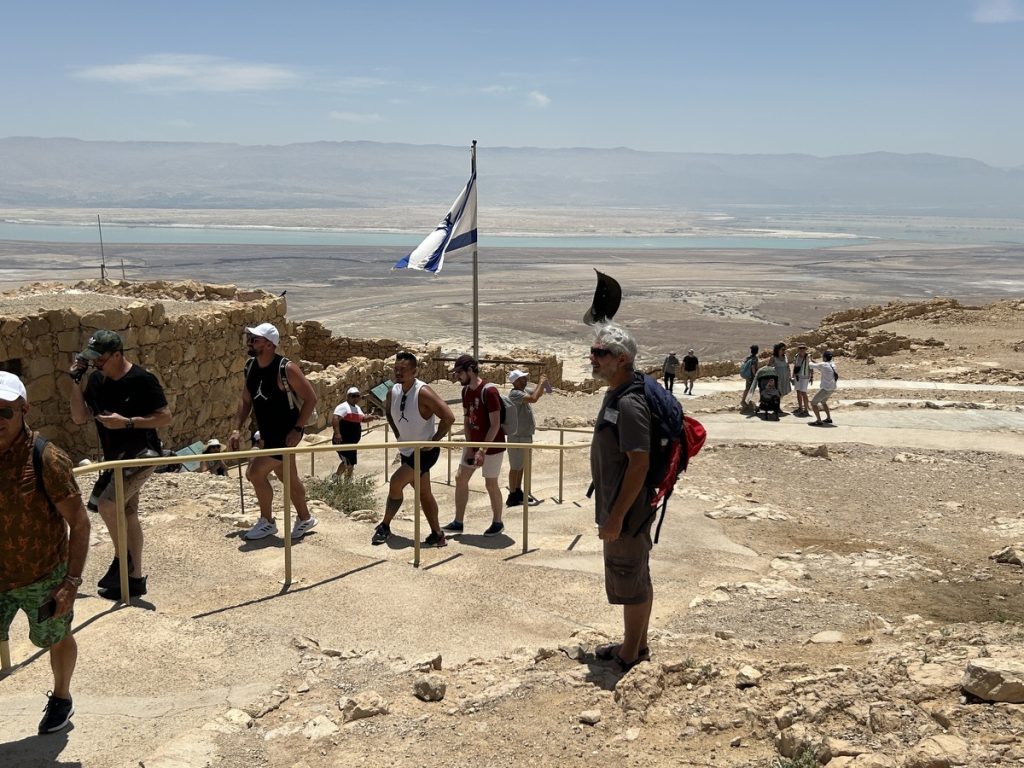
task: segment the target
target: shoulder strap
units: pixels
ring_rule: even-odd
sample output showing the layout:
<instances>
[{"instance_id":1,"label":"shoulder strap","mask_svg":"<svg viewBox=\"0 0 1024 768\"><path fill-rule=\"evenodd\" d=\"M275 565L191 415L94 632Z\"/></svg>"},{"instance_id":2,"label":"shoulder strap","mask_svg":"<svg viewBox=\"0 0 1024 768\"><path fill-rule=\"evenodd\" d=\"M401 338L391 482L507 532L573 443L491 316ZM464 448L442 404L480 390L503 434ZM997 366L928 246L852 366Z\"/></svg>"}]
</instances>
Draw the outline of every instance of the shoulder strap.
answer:
<instances>
[{"instance_id":1,"label":"shoulder strap","mask_svg":"<svg viewBox=\"0 0 1024 768\"><path fill-rule=\"evenodd\" d=\"M244 367L244 377L247 379L253 367L256 358L251 357L246 360Z\"/></svg>"},{"instance_id":2,"label":"shoulder strap","mask_svg":"<svg viewBox=\"0 0 1024 768\"><path fill-rule=\"evenodd\" d=\"M279 365L279 375L283 388L287 393L291 394L291 388L288 381L286 368L288 363L291 361L286 357L282 356Z\"/></svg>"},{"instance_id":3,"label":"shoulder strap","mask_svg":"<svg viewBox=\"0 0 1024 768\"><path fill-rule=\"evenodd\" d=\"M50 440L38 434L34 437L32 455L34 471L37 487L40 492L45 497L50 508L56 509L46 489L43 476L43 453Z\"/></svg>"}]
</instances>

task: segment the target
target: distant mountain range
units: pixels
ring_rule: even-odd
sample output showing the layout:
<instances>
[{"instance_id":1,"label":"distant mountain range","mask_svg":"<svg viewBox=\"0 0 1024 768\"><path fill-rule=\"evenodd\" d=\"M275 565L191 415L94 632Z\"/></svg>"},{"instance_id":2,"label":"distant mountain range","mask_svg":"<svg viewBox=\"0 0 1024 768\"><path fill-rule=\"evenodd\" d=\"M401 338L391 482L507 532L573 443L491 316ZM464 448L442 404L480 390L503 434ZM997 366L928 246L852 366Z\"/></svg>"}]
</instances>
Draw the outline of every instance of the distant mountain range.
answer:
<instances>
[{"instance_id":1,"label":"distant mountain range","mask_svg":"<svg viewBox=\"0 0 1024 768\"><path fill-rule=\"evenodd\" d=\"M928 154L875 153L827 157L804 155L748 155L646 152L627 149L481 147L478 155L480 204L484 207L631 207L703 210L734 206L870 213L927 213L970 216L1024 216L1024 168L996 168L975 160ZM210 143L96 142L69 138L0 138L0 205L48 207L230 208L341 208L431 204L447 205L466 181L469 169L469 147L429 146L367 142L324 142L269 146Z\"/></svg>"}]
</instances>

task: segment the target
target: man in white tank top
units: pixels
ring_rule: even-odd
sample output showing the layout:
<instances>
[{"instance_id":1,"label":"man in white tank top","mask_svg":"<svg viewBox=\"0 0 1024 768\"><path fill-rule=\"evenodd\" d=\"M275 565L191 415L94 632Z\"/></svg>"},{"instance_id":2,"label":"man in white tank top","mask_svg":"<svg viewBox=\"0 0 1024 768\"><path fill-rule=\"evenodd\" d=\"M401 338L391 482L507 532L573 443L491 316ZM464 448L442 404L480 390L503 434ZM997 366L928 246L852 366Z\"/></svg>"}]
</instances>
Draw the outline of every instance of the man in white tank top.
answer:
<instances>
[{"instance_id":1,"label":"man in white tank top","mask_svg":"<svg viewBox=\"0 0 1024 768\"><path fill-rule=\"evenodd\" d=\"M439 441L448 433L455 420L454 414L442 398L427 385L416 377L418 366L417 358L411 352L399 351L396 356L394 371L395 384L386 397L385 412L392 430L397 440L406 442ZM384 544L391 536L390 523L402 505L404 487L415 483L414 448L400 448L401 465L391 476L384 518L376 528L371 541L375 545ZM439 458L441 448L420 448L420 470L421 474L420 503L431 532L424 542L425 546L446 547L446 537L439 524L438 504L433 494L429 474L430 470Z\"/></svg>"}]
</instances>

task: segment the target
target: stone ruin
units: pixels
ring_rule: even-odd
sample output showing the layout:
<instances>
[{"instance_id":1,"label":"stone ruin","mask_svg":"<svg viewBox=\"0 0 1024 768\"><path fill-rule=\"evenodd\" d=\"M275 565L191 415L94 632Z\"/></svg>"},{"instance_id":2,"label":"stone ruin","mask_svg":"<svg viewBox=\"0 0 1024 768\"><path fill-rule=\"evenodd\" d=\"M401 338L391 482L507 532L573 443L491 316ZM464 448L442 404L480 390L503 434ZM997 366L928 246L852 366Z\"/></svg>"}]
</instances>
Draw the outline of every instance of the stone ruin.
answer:
<instances>
[{"instance_id":1,"label":"stone ruin","mask_svg":"<svg viewBox=\"0 0 1024 768\"><path fill-rule=\"evenodd\" d=\"M69 452L74 459L101 457L94 425L77 425L71 420L65 371L96 329L116 330L124 340L126 357L154 373L162 383L174 418L171 426L159 431L166 448L175 449L216 436L223 441L231 431L241 390L245 354L244 328L269 321L283 334L278 352L300 363L318 396L316 431L329 425L334 408L352 385L366 392L391 377L394 354L404 348L418 355L421 378L428 381L446 378L450 363L437 347L406 346L389 339L356 339L337 337L317 321L288 321L286 299L260 290L244 290L228 285L157 281L135 283L89 280L70 286L59 283L36 283L0 295L0 369L17 373L26 385L30 405L29 424ZM500 383L512 367L527 367L535 381L544 372L557 387L561 382L561 364L553 355L541 356L517 349L514 355L530 361L503 360L483 367L486 376Z\"/></svg>"}]
</instances>

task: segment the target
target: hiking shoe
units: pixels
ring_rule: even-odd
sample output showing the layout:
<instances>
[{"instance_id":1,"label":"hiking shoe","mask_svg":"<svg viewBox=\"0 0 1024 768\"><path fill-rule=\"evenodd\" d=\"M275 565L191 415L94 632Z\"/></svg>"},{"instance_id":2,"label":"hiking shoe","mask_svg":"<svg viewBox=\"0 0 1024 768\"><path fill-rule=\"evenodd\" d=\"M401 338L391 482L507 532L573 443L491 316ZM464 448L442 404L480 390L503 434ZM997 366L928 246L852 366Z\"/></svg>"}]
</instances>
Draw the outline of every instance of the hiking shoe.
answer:
<instances>
[{"instance_id":1,"label":"hiking shoe","mask_svg":"<svg viewBox=\"0 0 1024 768\"><path fill-rule=\"evenodd\" d=\"M318 522L317 518L311 516L305 520L298 519L293 526L291 534L291 540L296 541L301 540L310 530L316 526Z\"/></svg>"},{"instance_id":2,"label":"hiking shoe","mask_svg":"<svg viewBox=\"0 0 1024 768\"><path fill-rule=\"evenodd\" d=\"M434 532L432 531L424 541L422 546L433 547L438 547L438 548L447 546L447 542L445 534L442 532Z\"/></svg>"},{"instance_id":3,"label":"hiking shoe","mask_svg":"<svg viewBox=\"0 0 1024 768\"><path fill-rule=\"evenodd\" d=\"M137 577L129 576L129 597L138 597L147 594L147 576ZM108 588L103 588L96 590L99 596L109 600L118 601L122 599L122 594L119 582L113 586Z\"/></svg>"},{"instance_id":4,"label":"hiking shoe","mask_svg":"<svg viewBox=\"0 0 1024 768\"><path fill-rule=\"evenodd\" d=\"M820 420L809 422L808 421L808 425L814 427L820 427L824 426L824 422Z\"/></svg>"},{"instance_id":5,"label":"hiking shoe","mask_svg":"<svg viewBox=\"0 0 1024 768\"><path fill-rule=\"evenodd\" d=\"M38 734L43 735L61 731L69 724L74 711L72 699L65 699L57 697L51 692L47 692L48 701L43 711L44 713L38 727Z\"/></svg>"},{"instance_id":6,"label":"hiking shoe","mask_svg":"<svg viewBox=\"0 0 1024 768\"><path fill-rule=\"evenodd\" d=\"M97 587L103 589L109 589L118 585L120 580L119 559L116 555L112 561L105 574L101 577L97 583ZM128 565L129 573L132 569L133 562L129 551L128 558Z\"/></svg>"},{"instance_id":7,"label":"hiking shoe","mask_svg":"<svg viewBox=\"0 0 1024 768\"><path fill-rule=\"evenodd\" d=\"M823 423L828 424L832 424L833 422L831 418L830 417L825 419L824 419Z\"/></svg>"},{"instance_id":8,"label":"hiking shoe","mask_svg":"<svg viewBox=\"0 0 1024 768\"><path fill-rule=\"evenodd\" d=\"M457 520L453 520L443 526L442 525L442 530L448 531L456 533L462 533L464 529L464 525L463 522Z\"/></svg>"},{"instance_id":9,"label":"hiking shoe","mask_svg":"<svg viewBox=\"0 0 1024 768\"><path fill-rule=\"evenodd\" d=\"M272 520L261 517L249 530L244 533L242 538L248 540L258 540L278 533L276 523Z\"/></svg>"},{"instance_id":10,"label":"hiking shoe","mask_svg":"<svg viewBox=\"0 0 1024 768\"><path fill-rule=\"evenodd\" d=\"M518 489L510 492L506 500L506 507L513 507L522 505L523 501L523 493L521 489Z\"/></svg>"},{"instance_id":11,"label":"hiking shoe","mask_svg":"<svg viewBox=\"0 0 1024 768\"><path fill-rule=\"evenodd\" d=\"M381 522L375 529L374 533L371 539L371 545L380 545L385 543L391 535L391 531L389 526Z\"/></svg>"},{"instance_id":12,"label":"hiking shoe","mask_svg":"<svg viewBox=\"0 0 1024 768\"><path fill-rule=\"evenodd\" d=\"M501 522L494 522L484 531L483 535L489 537L497 536L502 533L504 529L504 524Z\"/></svg>"}]
</instances>

